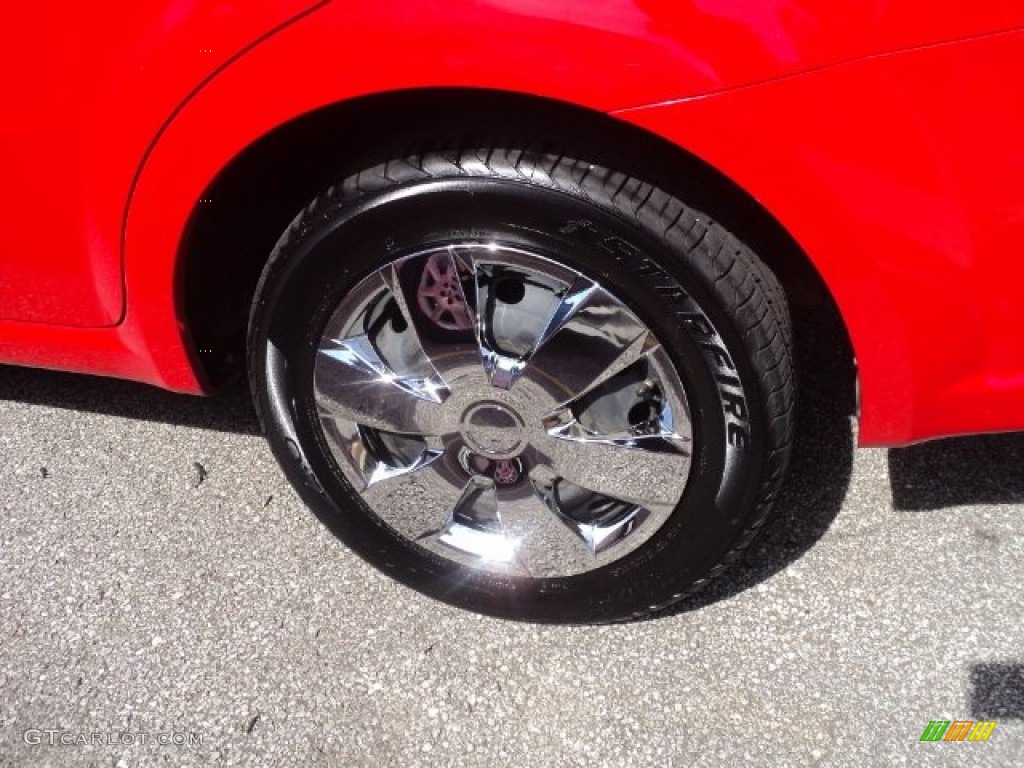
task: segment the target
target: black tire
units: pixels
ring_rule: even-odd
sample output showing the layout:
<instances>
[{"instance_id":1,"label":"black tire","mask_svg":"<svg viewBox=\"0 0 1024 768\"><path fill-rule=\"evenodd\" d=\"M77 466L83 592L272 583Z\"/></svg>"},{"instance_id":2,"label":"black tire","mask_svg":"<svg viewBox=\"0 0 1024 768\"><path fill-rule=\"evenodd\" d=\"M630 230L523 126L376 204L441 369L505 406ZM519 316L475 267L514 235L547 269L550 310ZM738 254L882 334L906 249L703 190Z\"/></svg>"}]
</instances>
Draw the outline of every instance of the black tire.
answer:
<instances>
[{"instance_id":1,"label":"black tire","mask_svg":"<svg viewBox=\"0 0 1024 768\"><path fill-rule=\"evenodd\" d=\"M248 361L255 402L274 454L306 503L349 547L390 576L430 596L467 609L519 620L577 623L618 621L657 613L706 585L737 558L763 525L782 483L791 443L794 408L790 321L784 295L776 278L746 246L706 216L639 179L583 161L516 149L477 148L401 157L351 176L316 198L292 223L277 243L262 276L251 312ZM653 538L620 560L588 572L559 578L516 578L483 573L434 555L396 533L375 515L337 467L326 447L313 398L313 369L321 333L338 302L368 273L403 253L468 237L496 239L547 254L609 287L657 336L683 378L692 414L694 445L688 480L678 506Z\"/></svg>"}]
</instances>

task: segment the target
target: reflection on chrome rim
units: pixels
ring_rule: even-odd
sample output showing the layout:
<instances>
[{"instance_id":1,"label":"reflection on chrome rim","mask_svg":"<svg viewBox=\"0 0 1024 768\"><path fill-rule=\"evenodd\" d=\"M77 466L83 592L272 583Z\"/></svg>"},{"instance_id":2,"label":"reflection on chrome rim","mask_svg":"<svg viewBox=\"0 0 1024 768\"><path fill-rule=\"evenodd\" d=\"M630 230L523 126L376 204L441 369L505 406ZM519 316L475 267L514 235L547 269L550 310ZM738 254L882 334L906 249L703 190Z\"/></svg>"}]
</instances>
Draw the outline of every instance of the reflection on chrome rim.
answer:
<instances>
[{"instance_id":1,"label":"reflection on chrome rim","mask_svg":"<svg viewBox=\"0 0 1024 768\"><path fill-rule=\"evenodd\" d=\"M320 422L333 458L370 510L398 534L439 556L487 572L534 578L573 576L609 564L636 550L662 527L682 497L690 471L692 431L687 399L679 374L647 325L600 284L546 257L498 244L467 242L430 249L394 261L362 280L333 311L320 342L314 371L314 395Z\"/></svg>"}]
</instances>

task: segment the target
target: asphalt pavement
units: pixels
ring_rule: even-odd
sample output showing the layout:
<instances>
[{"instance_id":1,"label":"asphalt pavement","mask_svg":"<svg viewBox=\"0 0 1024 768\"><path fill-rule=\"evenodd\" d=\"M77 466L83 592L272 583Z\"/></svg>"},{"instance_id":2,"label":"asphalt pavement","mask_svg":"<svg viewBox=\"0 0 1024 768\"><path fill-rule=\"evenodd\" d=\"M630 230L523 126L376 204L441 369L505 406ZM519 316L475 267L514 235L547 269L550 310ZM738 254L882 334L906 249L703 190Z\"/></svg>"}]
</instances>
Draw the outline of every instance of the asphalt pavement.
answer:
<instances>
[{"instance_id":1,"label":"asphalt pavement","mask_svg":"<svg viewBox=\"0 0 1024 768\"><path fill-rule=\"evenodd\" d=\"M540 627L481 617L436 603L379 575L328 534L288 487L261 437L246 392L239 386L213 399L188 398L125 382L0 367L0 766L399 766L927 766L1024 765L1024 434L966 438L892 450L852 450L856 427L826 382L807 387L792 472L770 531L723 581L688 606L655 620L607 627ZM996 720L988 742L920 742L930 720Z\"/></svg>"}]
</instances>

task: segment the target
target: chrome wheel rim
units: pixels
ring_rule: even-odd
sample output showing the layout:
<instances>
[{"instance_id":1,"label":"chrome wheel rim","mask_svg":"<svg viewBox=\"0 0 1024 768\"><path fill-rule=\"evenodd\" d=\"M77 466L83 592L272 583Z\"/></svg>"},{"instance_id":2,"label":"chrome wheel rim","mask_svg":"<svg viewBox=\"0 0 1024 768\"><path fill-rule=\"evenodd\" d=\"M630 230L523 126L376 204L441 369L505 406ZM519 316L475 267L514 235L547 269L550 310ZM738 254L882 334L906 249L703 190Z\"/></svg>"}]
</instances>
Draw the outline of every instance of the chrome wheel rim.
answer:
<instances>
[{"instance_id":1,"label":"chrome wheel rim","mask_svg":"<svg viewBox=\"0 0 1024 768\"><path fill-rule=\"evenodd\" d=\"M314 366L313 394L325 443L342 474L375 516L399 535L438 556L480 571L529 578L555 578L582 574L622 559L649 541L665 524L682 498L690 473L693 425L681 376L649 327L599 282L540 254L495 243L463 242L424 250L393 261L361 280L332 311L321 337Z\"/></svg>"}]
</instances>

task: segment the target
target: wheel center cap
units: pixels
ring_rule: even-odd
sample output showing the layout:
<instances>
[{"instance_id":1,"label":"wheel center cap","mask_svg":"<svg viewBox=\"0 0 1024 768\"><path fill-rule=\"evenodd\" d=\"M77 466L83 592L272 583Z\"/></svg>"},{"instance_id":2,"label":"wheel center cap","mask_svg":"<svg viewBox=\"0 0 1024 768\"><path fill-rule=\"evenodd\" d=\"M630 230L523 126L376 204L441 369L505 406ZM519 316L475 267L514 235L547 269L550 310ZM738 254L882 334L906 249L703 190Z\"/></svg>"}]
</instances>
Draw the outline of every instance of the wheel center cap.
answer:
<instances>
[{"instance_id":1,"label":"wheel center cap","mask_svg":"<svg viewBox=\"0 0 1024 768\"><path fill-rule=\"evenodd\" d=\"M520 416L508 406L492 401L486 401L473 405L464 412L461 425L462 436L471 449L485 456L496 458L509 458L517 454L524 444L523 428L524 424Z\"/></svg>"}]
</instances>

